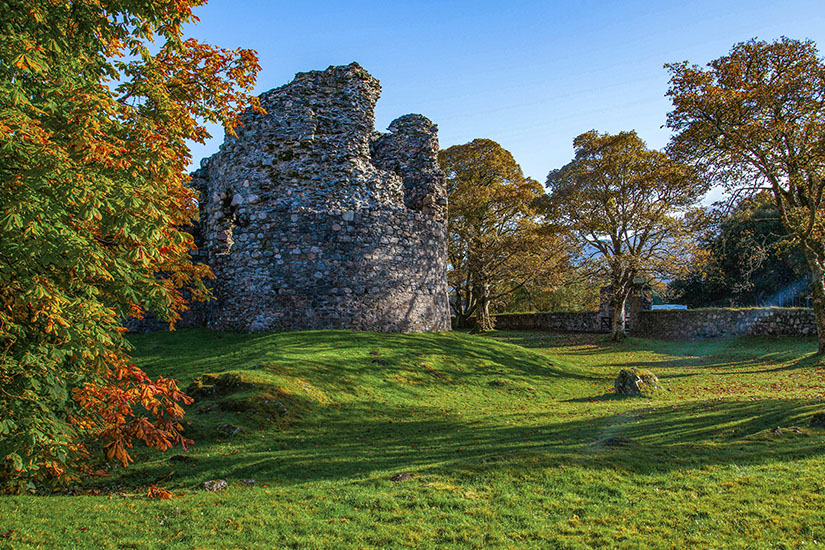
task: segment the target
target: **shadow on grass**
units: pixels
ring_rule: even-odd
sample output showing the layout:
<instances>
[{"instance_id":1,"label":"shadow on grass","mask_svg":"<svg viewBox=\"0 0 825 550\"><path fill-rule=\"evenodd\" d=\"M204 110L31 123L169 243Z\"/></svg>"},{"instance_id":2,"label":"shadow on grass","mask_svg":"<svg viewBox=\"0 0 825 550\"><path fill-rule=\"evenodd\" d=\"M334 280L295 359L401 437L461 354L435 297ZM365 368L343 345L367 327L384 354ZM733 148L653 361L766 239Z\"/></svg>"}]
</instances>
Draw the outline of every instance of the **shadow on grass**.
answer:
<instances>
[{"instance_id":1,"label":"shadow on grass","mask_svg":"<svg viewBox=\"0 0 825 550\"><path fill-rule=\"evenodd\" d=\"M197 330L132 338L139 346L135 358L153 375L174 373L185 385L198 375L236 370L260 370L295 381L309 380L316 389L337 398L326 403L300 402L295 406L308 412L280 430L245 422L244 412L195 415L192 433L199 444L191 453L169 461L179 451L149 456L108 482L141 485L160 479L175 487L196 487L206 479L224 478L231 482L250 477L266 483L289 485L319 480L362 479L402 471L426 474L475 474L504 469L531 470L571 464L641 473L726 464L759 464L817 456L823 454L822 435L807 427L807 418L821 402L799 398L753 401L708 401L679 404L621 399L612 394L578 397L603 391L608 377L596 374L615 364L597 364L592 372L553 357L501 342L551 349L564 346L562 357L605 355L605 361L614 361L611 352L649 352L661 355L663 360L633 363L651 367L662 379L694 376L693 369L712 375L738 372L768 363L799 357L799 341L788 339L735 339L694 342L629 339L617 346L602 335L538 335L507 333L479 337L453 333L392 335L343 331L320 331L240 335ZM539 399L566 399L574 420L558 418L558 407L551 414L540 408L522 414L478 407L516 404L536 384ZM214 429L221 423L243 425L248 431L229 439ZM473 415L462 416L456 401L468 397L478 401ZM603 414L610 409L634 409L607 416L581 414L590 402ZM614 448L599 443L611 438L626 438L634 444ZM776 370L813 366L808 357ZM799 432L775 430L793 425L804 427ZM397 376L408 377L410 383L398 383Z\"/></svg>"},{"instance_id":2,"label":"shadow on grass","mask_svg":"<svg viewBox=\"0 0 825 550\"><path fill-rule=\"evenodd\" d=\"M788 359L799 356L800 340L804 341L813 353L816 349L816 341L814 337L759 337L751 336L686 340L661 340L635 337L631 336L620 342L613 342L606 334L541 332L531 331L497 331L486 334L490 338L516 344L523 347L548 349L565 348L565 355L578 356L600 355L609 352L619 353L645 351L673 357L683 357L684 365L693 365L697 361L712 359L720 356L728 358L740 357L744 359L752 358L755 350L764 350L763 358ZM679 360L669 361L675 366Z\"/></svg>"},{"instance_id":3,"label":"shadow on grass","mask_svg":"<svg viewBox=\"0 0 825 550\"><path fill-rule=\"evenodd\" d=\"M587 403L610 402L628 402L637 401L640 399L646 399L643 397L633 397L621 395L617 395L616 393L606 393L596 396L587 396L568 399L561 401L567 403Z\"/></svg>"},{"instance_id":4,"label":"shadow on grass","mask_svg":"<svg viewBox=\"0 0 825 550\"><path fill-rule=\"evenodd\" d=\"M823 358L815 355L816 343L814 337L751 337L712 338L692 340L656 340L630 337L621 343L612 342L606 335L584 334L512 332L490 333L491 338L531 348L562 349L565 356L572 358L615 354L616 366L630 365L654 370L661 379L676 379L693 377L704 373L723 376L789 371L817 366L823 362ZM633 357L636 352L652 353L662 357L655 360L639 360ZM800 347L810 349L803 358L799 359ZM608 365L594 365L601 368Z\"/></svg>"},{"instance_id":5,"label":"shadow on grass","mask_svg":"<svg viewBox=\"0 0 825 550\"><path fill-rule=\"evenodd\" d=\"M399 407L363 402L343 408L330 408L310 426L299 426L281 433L252 433L224 445L197 447L182 463L167 460L138 464L125 472L116 482L138 485L165 478L172 486L195 487L205 479L224 478L231 482L251 477L263 482L286 485L319 480L358 479L400 470L421 474L476 474L489 470L553 467L564 464L577 464L594 468L610 468L641 474L712 465L769 463L823 455L822 434L807 426L807 418L819 403L806 400L766 400L753 402L715 401L653 407L651 402L639 401L641 408L607 417L560 422L545 414L535 425L526 425L521 415L501 416L492 421L462 421L459 417L428 407ZM600 445L606 438L627 438L635 444L613 449ZM776 428L802 425L801 433Z\"/></svg>"}]
</instances>

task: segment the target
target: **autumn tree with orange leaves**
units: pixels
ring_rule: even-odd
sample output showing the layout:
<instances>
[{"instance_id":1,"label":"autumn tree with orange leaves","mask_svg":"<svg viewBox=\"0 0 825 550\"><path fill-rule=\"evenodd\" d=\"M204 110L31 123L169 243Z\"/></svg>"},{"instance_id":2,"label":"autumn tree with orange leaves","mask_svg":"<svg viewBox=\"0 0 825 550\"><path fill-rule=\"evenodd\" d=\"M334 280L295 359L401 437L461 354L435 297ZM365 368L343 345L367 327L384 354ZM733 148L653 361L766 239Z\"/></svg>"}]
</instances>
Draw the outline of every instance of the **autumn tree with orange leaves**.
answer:
<instances>
[{"instance_id":1,"label":"autumn tree with orange leaves","mask_svg":"<svg viewBox=\"0 0 825 550\"><path fill-rule=\"evenodd\" d=\"M607 135L591 130L574 138L575 157L570 163L549 173L547 180L548 196L546 211L551 223L578 243L582 250L578 264L593 276L609 282L612 309L611 336L615 342L625 338L625 305L634 285L640 279L667 279L685 271L688 267L694 242L691 210L707 190L691 166L676 162L663 152L650 149L634 130Z\"/></svg>"},{"instance_id":2,"label":"autumn tree with orange leaves","mask_svg":"<svg viewBox=\"0 0 825 550\"><path fill-rule=\"evenodd\" d=\"M538 204L544 194L541 184L525 176L510 152L494 141L487 139L476 139L466 144L453 146L439 152L439 162L445 174L449 201L448 242L449 279L451 306L458 327L466 327L474 316L476 329L486 331L495 328L491 306L538 281L547 284L559 279L558 275L566 266L567 252L557 236L542 222Z\"/></svg>"},{"instance_id":3,"label":"autumn tree with orange leaves","mask_svg":"<svg viewBox=\"0 0 825 550\"><path fill-rule=\"evenodd\" d=\"M772 42L753 40L735 45L728 54L712 61L703 67L684 62L666 65L672 77L667 95L674 105L666 124L675 132L669 147L672 154L690 161L702 171L711 182L725 186L735 196L748 196L764 191L770 193L784 228L805 256L811 276L812 307L818 327L818 354L825 354L825 61L813 42L782 38Z\"/></svg>"},{"instance_id":4,"label":"autumn tree with orange leaves","mask_svg":"<svg viewBox=\"0 0 825 550\"><path fill-rule=\"evenodd\" d=\"M109 0L0 0L0 301L0 484L8 490L33 489L36 481L69 479L90 466L88 458L99 452L126 465L130 460L128 450L136 440L161 450L187 442L181 431L182 404L190 401L171 378L150 379L130 361L121 320L149 311L173 324L185 308L184 290L195 300L208 296L202 280L211 275L207 266L191 263L192 237L182 230L197 214L195 195L187 186L188 141L202 142L209 137L204 124L219 121L231 132L240 111L248 107L260 109L251 93L259 67L253 50L225 50L183 38L182 25L197 20L191 11L204 0L153 0L126 3Z\"/></svg>"}]
</instances>

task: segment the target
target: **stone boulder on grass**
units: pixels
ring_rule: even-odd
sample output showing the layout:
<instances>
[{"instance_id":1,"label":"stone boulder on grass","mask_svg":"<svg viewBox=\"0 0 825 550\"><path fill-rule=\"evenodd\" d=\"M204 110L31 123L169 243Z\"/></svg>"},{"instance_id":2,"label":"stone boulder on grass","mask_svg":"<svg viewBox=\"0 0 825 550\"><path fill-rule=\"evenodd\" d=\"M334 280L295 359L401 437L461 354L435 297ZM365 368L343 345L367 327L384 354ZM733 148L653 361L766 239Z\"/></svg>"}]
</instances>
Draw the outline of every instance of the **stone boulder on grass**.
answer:
<instances>
[{"instance_id":1,"label":"stone boulder on grass","mask_svg":"<svg viewBox=\"0 0 825 550\"><path fill-rule=\"evenodd\" d=\"M644 369L629 368L621 370L614 383L614 387L617 395L630 396L639 396L648 394L659 387L658 378L651 371Z\"/></svg>"}]
</instances>

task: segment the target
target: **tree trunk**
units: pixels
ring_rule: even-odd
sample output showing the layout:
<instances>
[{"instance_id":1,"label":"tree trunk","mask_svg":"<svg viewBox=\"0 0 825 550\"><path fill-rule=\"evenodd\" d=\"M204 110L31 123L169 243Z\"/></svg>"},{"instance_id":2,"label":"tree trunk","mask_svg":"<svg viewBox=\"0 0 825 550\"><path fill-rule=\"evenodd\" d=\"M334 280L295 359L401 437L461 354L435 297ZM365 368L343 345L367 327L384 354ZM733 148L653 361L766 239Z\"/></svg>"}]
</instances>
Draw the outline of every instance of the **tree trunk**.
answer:
<instances>
[{"instance_id":1,"label":"tree trunk","mask_svg":"<svg viewBox=\"0 0 825 550\"><path fill-rule=\"evenodd\" d=\"M622 341L625 337L625 308L629 292L623 289L621 289L616 291L612 300L612 306L613 308L611 320L611 339L614 341Z\"/></svg>"},{"instance_id":2,"label":"tree trunk","mask_svg":"<svg viewBox=\"0 0 825 550\"><path fill-rule=\"evenodd\" d=\"M819 255L809 246L803 246L803 250L806 258L811 275L811 282L810 286L812 298L811 303L817 326L818 348L817 354L825 354L825 266L818 258Z\"/></svg>"},{"instance_id":3,"label":"tree trunk","mask_svg":"<svg viewBox=\"0 0 825 550\"><path fill-rule=\"evenodd\" d=\"M451 305L454 318L454 328L470 328L470 321L471 313L470 309L464 300L460 289L456 289L454 297L450 304Z\"/></svg>"},{"instance_id":4,"label":"tree trunk","mask_svg":"<svg viewBox=\"0 0 825 550\"><path fill-rule=\"evenodd\" d=\"M481 332L493 330L494 326L489 310L489 304L490 286L486 283L479 283L477 290L478 293L476 299L477 303L476 318L476 330Z\"/></svg>"},{"instance_id":5,"label":"tree trunk","mask_svg":"<svg viewBox=\"0 0 825 550\"><path fill-rule=\"evenodd\" d=\"M818 354L825 354L825 273L820 266L811 266L812 278L811 286L812 296L812 306L816 321L817 326L818 348Z\"/></svg>"},{"instance_id":6,"label":"tree trunk","mask_svg":"<svg viewBox=\"0 0 825 550\"><path fill-rule=\"evenodd\" d=\"M450 304L455 318L455 328L462 329L472 328L473 324L473 317L477 306L473 294L472 289L464 289L459 287L454 290L454 297Z\"/></svg>"},{"instance_id":7,"label":"tree trunk","mask_svg":"<svg viewBox=\"0 0 825 550\"><path fill-rule=\"evenodd\" d=\"M454 328L458 329L462 329L471 328L471 316L463 314L463 313L456 310L455 313L455 324Z\"/></svg>"}]
</instances>

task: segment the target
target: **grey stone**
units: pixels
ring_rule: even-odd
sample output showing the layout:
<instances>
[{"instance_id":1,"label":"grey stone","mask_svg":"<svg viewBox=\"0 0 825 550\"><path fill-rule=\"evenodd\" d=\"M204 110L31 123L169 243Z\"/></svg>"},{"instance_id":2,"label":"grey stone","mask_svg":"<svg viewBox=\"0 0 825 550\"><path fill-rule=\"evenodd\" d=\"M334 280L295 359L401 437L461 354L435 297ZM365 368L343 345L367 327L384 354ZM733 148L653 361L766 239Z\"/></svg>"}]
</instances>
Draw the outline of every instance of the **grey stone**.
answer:
<instances>
[{"instance_id":1,"label":"grey stone","mask_svg":"<svg viewBox=\"0 0 825 550\"><path fill-rule=\"evenodd\" d=\"M614 383L614 387L617 395L634 396L638 396L658 387L658 379L653 373L647 370L631 368L632 369L621 369L619 374Z\"/></svg>"},{"instance_id":2,"label":"grey stone","mask_svg":"<svg viewBox=\"0 0 825 550\"><path fill-rule=\"evenodd\" d=\"M203 482L202 486L204 490L212 492L216 492L221 491L227 489L227 481L220 479L216 480L211 480Z\"/></svg>"}]
</instances>

